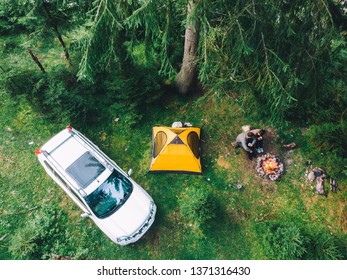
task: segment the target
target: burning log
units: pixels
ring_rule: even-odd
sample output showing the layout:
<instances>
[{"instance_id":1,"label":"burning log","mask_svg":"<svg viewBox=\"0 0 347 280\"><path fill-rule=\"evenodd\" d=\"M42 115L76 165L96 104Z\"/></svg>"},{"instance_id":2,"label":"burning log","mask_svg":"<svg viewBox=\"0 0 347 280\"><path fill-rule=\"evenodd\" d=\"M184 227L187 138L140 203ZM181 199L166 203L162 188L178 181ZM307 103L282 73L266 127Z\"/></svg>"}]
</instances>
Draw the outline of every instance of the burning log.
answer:
<instances>
[{"instance_id":1,"label":"burning log","mask_svg":"<svg viewBox=\"0 0 347 280\"><path fill-rule=\"evenodd\" d=\"M278 157L268 153L262 156L257 158L256 171L257 169L258 174L273 181L279 179L282 174L283 174L284 168Z\"/></svg>"}]
</instances>

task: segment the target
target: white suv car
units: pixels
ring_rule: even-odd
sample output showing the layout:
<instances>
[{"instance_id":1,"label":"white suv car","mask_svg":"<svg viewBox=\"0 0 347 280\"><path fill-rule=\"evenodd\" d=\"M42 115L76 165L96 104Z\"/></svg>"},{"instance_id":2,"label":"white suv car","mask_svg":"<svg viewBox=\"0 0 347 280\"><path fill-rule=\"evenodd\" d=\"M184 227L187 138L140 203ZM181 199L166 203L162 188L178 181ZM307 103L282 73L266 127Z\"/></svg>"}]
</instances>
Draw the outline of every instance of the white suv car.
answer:
<instances>
[{"instance_id":1,"label":"white suv car","mask_svg":"<svg viewBox=\"0 0 347 280\"><path fill-rule=\"evenodd\" d=\"M144 235L154 221L156 212L156 206L152 198L148 195L146 191L130 178L130 172L126 173L113 161L109 158L94 144L88 139L70 126L56 135L40 148L36 150L36 155L46 171L53 179L83 211L82 217L90 217L99 228L114 242L121 245L125 245L135 242Z\"/></svg>"}]
</instances>

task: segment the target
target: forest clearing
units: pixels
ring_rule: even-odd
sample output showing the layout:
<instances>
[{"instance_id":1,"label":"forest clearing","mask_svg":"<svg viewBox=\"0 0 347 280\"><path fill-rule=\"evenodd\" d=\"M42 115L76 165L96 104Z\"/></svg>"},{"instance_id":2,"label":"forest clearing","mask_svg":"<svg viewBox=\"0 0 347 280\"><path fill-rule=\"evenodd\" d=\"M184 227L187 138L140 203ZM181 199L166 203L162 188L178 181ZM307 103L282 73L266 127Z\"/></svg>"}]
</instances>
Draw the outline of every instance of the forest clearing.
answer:
<instances>
[{"instance_id":1,"label":"forest clearing","mask_svg":"<svg viewBox=\"0 0 347 280\"><path fill-rule=\"evenodd\" d=\"M346 2L337 0L307 1L255 1L249 0L219 1L119 1L10 1L0 1L0 184L2 190L0 212L0 260L24 259L33 260L39 259L208 260L347 260L347 255L347 52L346 43L347 25ZM155 221L146 234L135 243L124 246L115 245L90 219L81 217L81 211L45 172L35 156L35 151L69 124L83 133L124 170L133 169L131 177L147 191L158 206ZM187 122L201 129L200 141L202 174L149 173L153 145L152 131L155 126L170 127L176 121ZM236 139L246 125L264 130L264 152L249 160L243 147L235 147ZM280 172L267 174L263 164L268 158Z\"/></svg>"}]
</instances>

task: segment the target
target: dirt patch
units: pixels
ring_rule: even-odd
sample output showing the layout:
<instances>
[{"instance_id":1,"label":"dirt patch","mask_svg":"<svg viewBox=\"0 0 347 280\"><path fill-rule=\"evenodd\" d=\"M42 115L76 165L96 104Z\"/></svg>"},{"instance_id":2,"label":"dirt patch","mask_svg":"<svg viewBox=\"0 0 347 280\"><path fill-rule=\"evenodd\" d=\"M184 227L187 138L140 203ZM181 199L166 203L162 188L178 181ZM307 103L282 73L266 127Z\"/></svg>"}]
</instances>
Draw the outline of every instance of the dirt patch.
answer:
<instances>
[{"instance_id":1,"label":"dirt patch","mask_svg":"<svg viewBox=\"0 0 347 280\"><path fill-rule=\"evenodd\" d=\"M266 132L264 136L264 142L263 140L264 149L264 153L269 153L280 157L282 163L284 162L281 156L281 152L280 148L277 143L278 135L275 129L269 128L265 128ZM240 157L243 159L239 163L240 169L244 170L248 170L252 172L257 177L259 177L256 171L256 157L251 160L247 159L246 153L242 147L235 147L237 142L233 142L229 147L229 151L232 152L236 149L236 153L235 157ZM274 185L268 180L263 179L258 182L263 186ZM225 160L223 157L219 157L217 161L217 165L224 167L223 165ZM271 187L270 193L275 190ZM226 162L228 163L230 167L230 163Z\"/></svg>"},{"instance_id":2,"label":"dirt patch","mask_svg":"<svg viewBox=\"0 0 347 280\"><path fill-rule=\"evenodd\" d=\"M278 135L275 129L269 128L265 128L266 132L264 136L264 151L265 153L269 153L277 156L280 154L280 150L276 144L276 142L279 136Z\"/></svg>"},{"instance_id":3,"label":"dirt patch","mask_svg":"<svg viewBox=\"0 0 347 280\"><path fill-rule=\"evenodd\" d=\"M217 165L226 169L229 169L231 166L230 162L227 161L224 156L219 156L219 158L217 160Z\"/></svg>"}]
</instances>

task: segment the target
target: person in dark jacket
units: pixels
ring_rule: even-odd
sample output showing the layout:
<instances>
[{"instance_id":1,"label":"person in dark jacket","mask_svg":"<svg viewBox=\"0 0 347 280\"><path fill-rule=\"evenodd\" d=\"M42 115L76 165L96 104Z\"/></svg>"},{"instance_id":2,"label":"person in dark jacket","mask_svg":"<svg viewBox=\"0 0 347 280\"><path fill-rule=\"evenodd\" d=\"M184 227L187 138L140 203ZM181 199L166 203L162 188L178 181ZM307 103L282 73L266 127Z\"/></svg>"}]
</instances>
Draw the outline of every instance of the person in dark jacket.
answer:
<instances>
[{"instance_id":1,"label":"person in dark jacket","mask_svg":"<svg viewBox=\"0 0 347 280\"><path fill-rule=\"evenodd\" d=\"M253 149L258 153L262 153L264 152L263 145L263 136L264 136L266 131L263 129L253 129L249 131L254 134L254 136L252 144Z\"/></svg>"}]
</instances>

